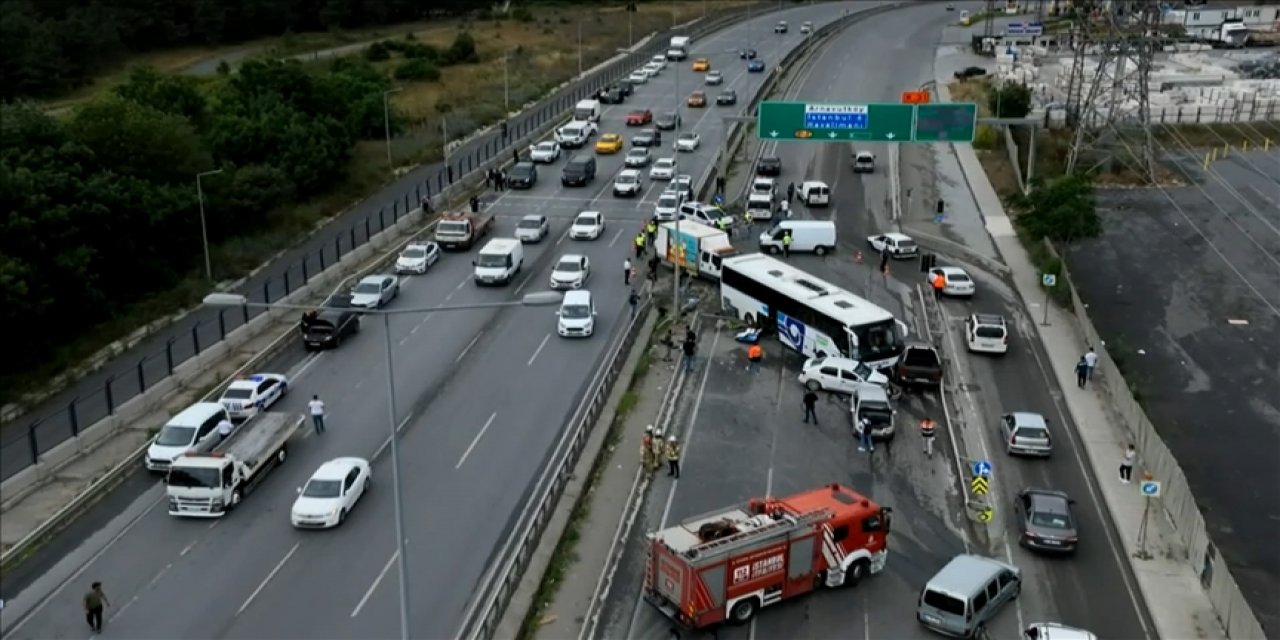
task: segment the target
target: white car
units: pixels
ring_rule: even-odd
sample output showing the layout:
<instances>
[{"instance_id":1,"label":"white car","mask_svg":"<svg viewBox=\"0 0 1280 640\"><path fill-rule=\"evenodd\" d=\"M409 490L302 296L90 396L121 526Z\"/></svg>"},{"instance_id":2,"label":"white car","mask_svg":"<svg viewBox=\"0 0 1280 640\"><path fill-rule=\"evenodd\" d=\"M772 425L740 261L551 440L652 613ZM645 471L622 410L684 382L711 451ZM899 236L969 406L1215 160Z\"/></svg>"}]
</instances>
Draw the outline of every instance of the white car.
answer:
<instances>
[{"instance_id":1,"label":"white car","mask_svg":"<svg viewBox=\"0 0 1280 640\"><path fill-rule=\"evenodd\" d=\"M341 524L359 500L371 487L371 467L366 459L354 457L343 457L327 461L318 468L304 486L298 489L299 495L291 508L291 523L295 528L331 528Z\"/></svg>"},{"instance_id":2,"label":"white car","mask_svg":"<svg viewBox=\"0 0 1280 640\"><path fill-rule=\"evenodd\" d=\"M598 211L583 211L578 214L570 228L570 238L576 240L591 240L598 239L603 232L605 225L602 213Z\"/></svg>"},{"instance_id":3,"label":"white car","mask_svg":"<svg viewBox=\"0 0 1280 640\"><path fill-rule=\"evenodd\" d=\"M1086 630L1067 626L1057 623L1033 623L1024 631L1023 636L1026 640L1098 640L1098 636Z\"/></svg>"},{"instance_id":4,"label":"white car","mask_svg":"<svg viewBox=\"0 0 1280 640\"><path fill-rule=\"evenodd\" d=\"M633 84L646 84L649 78L649 74L645 70L641 69L630 74L627 79Z\"/></svg>"},{"instance_id":5,"label":"white car","mask_svg":"<svg viewBox=\"0 0 1280 640\"><path fill-rule=\"evenodd\" d=\"M355 308L372 309L378 309L385 305L398 296L399 286L399 277L383 274L366 276L352 289L350 305Z\"/></svg>"},{"instance_id":6,"label":"white car","mask_svg":"<svg viewBox=\"0 0 1280 640\"><path fill-rule=\"evenodd\" d=\"M1006 321L1002 316L995 314L982 314L977 313L969 315L965 323L965 328L967 348L971 352L1001 354L1007 353L1009 332Z\"/></svg>"},{"instance_id":7,"label":"white car","mask_svg":"<svg viewBox=\"0 0 1280 640\"><path fill-rule=\"evenodd\" d=\"M654 218L659 221L672 221L676 220L679 208L684 199L682 195L675 191L668 190L659 195L655 207Z\"/></svg>"},{"instance_id":8,"label":"white car","mask_svg":"<svg viewBox=\"0 0 1280 640\"><path fill-rule=\"evenodd\" d=\"M442 253L438 244L432 240L424 242L416 242L409 244L402 250L395 263L395 270L397 274L403 274L410 273L423 274L440 259Z\"/></svg>"},{"instance_id":9,"label":"white car","mask_svg":"<svg viewBox=\"0 0 1280 640\"><path fill-rule=\"evenodd\" d=\"M554 141L544 141L529 147L530 161L537 163L552 163L559 159L561 152L560 144Z\"/></svg>"},{"instance_id":10,"label":"white car","mask_svg":"<svg viewBox=\"0 0 1280 640\"><path fill-rule=\"evenodd\" d=\"M665 157L657 160L652 166L649 171L649 178L652 180L672 180L675 176L678 169L678 165L676 159L672 157Z\"/></svg>"},{"instance_id":11,"label":"white car","mask_svg":"<svg viewBox=\"0 0 1280 640\"><path fill-rule=\"evenodd\" d=\"M548 219L545 215L533 214L522 216L517 225L515 231L515 237L523 243L536 243L546 238L549 233L549 223Z\"/></svg>"},{"instance_id":12,"label":"white car","mask_svg":"<svg viewBox=\"0 0 1280 640\"><path fill-rule=\"evenodd\" d=\"M914 240L905 234L897 233L888 233L870 236L866 239L877 255L887 249L890 256L896 258L906 258L915 256L918 252L918 246Z\"/></svg>"},{"instance_id":13,"label":"white car","mask_svg":"<svg viewBox=\"0 0 1280 640\"><path fill-rule=\"evenodd\" d=\"M617 197L632 197L642 193L643 187L641 173L638 169L624 169L615 178L613 186L613 194Z\"/></svg>"},{"instance_id":14,"label":"white car","mask_svg":"<svg viewBox=\"0 0 1280 640\"><path fill-rule=\"evenodd\" d=\"M846 394L852 394L856 385L863 382L883 386L887 386L889 381L886 375L858 361L840 357L820 357L807 359L798 378L806 388L815 391L822 390Z\"/></svg>"},{"instance_id":15,"label":"white car","mask_svg":"<svg viewBox=\"0 0 1280 640\"><path fill-rule=\"evenodd\" d=\"M752 181L750 191L751 194L763 194L773 196L776 185L775 179L771 177L759 176L755 176Z\"/></svg>"},{"instance_id":16,"label":"white car","mask_svg":"<svg viewBox=\"0 0 1280 640\"><path fill-rule=\"evenodd\" d=\"M587 121L574 121L556 130L554 136L557 143L565 148L579 148L585 146L590 138L598 133L598 126L594 123Z\"/></svg>"},{"instance_id":17,"label":"white car","mask_svg":"<svg viewBox=\"0 0 1280 640\"><path fill-rule=\"evenodd\" d=\"M671 184L668 188L681 193L686 200L692 199L694 195L693 190L693 179L691 175L685 174L679 174L673 180Z\"/></svg>"},{"instance_id":18,"label":"white car","mask_svg":"<svg viewBox=\"0 0 1280 640\"><path fill-rule=\"evenodd\" d=\"M642 67L644 71L649 74L650 77L654 77L660 74L664 67L660 64L651 62Z\"/></svg>"},{"instance_id":19,"label":"white car","mask_svg":"<svg viewBox=\"0 0 1280 640\"><path fill-rule=\"evenodd\" d=\"M704 83L707 85L718 85L722 84L724 79L722 73L718 70L711 70L706 73L704 77Z\"/></svg>"},{"instance_id":20,"label":"white car","mask_svg":"<svg viewBox=\"0 0 1280 640\"><path fill-rule=\"evenodd\" d=\"M231 419L248 419L267 409L288 392L288 381L285 375L272 373L258 373L233 381L218 400L223 405Z\"/></svg>"},{"instance_id":21,"label":"white car","mask_svg":"<svg viewBox=\"0 0 1280 640\"><path fill-rule=\"evenodd\" d=\"M976 284L962 268L945 266L931 269L928 275L928 280L931 285L934 278L941 276L944 280L942 294L947 296L962 297L972 297L976 291Z\"/></svg>"},{"instance_id":22,"label":"white car","mask_svg":"<svg viewBox=\"0 0 1280 640\"><path fill-rule=\"evenodd\" d=\"M873 173L875 165L875 158L873 154L867 151L855 151L851 161L853 173Z\"/></svg>"},{"instance_id":23,"label":"white car","mask_svg":"<svg viewBox=\"0 0 1280 640\"><path fill-rule=\"evenodd\" d=\"M648 147L632 147L628 152L624 158L624 166L631 168L641 168L647 166L652 160L652 154Z\"/></svg>"},{"instance_id":24,"label":"white car","mask_svg":"<svg viewBox=\"0 0 1280 640\"><path fill-rule=\"evenodd\" d=\"M550 278L550 286L552 290L580 289L585 285L591 274L591 268L589 258L583 255L573 254L562 255L553 268Z\"/></svg>"},{"instance_id":25,"label":"white car","mask_svg":"<svg viewBox=\"0 0 1280 640\"><path fill-rule=\"evenodd\" d=\"M658 54L652 56L649 64L658 66L661 69L665 69L668 63L668 59L666 55Z\"/></svg>"},{"instance_id":26,"label":"white car","mask_svg":"<svg viewBox=\"0 0 1280 640\"><path fill-rule=\"evenodd\" d=\"M676 151L685 152L695 152L700 146L700 135L695 132L685 132L678 135L674 147Z\"/></svg>"}]
</instances>

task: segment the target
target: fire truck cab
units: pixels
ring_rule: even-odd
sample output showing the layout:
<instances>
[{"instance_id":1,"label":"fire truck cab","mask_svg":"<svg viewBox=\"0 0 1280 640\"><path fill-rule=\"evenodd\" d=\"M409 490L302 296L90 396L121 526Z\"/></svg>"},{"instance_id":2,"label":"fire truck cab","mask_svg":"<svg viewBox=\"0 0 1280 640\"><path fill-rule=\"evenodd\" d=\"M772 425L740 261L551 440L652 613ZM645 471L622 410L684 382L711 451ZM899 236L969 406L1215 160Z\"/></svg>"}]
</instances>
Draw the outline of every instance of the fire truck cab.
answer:
<instances>
[{"instance_id":1,"label":"fire truck cab","mask_svg":"<svg viewBox=\"0 0 1280 640\"><path fill-rule=\"evenodd\" d=\"M868 574L880 573L886 564L891 510L842 485L833 484L784 498L760 498L686 520L680 524L649 534L644 593L646 601L686 629L699 629L728 622L735 625L748 623L761 608L824 587L854 586Z\"/></svg>"}]
</instances>

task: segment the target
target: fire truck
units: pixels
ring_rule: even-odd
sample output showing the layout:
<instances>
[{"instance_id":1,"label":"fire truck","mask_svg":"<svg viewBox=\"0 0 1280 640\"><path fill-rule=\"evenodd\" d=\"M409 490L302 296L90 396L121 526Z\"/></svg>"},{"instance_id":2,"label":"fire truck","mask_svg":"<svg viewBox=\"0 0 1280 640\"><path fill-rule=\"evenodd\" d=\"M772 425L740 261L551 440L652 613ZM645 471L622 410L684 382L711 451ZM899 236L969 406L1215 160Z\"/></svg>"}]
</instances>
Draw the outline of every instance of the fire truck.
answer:
<instances>
[{"instance_id":1,"label":"fire truck","mask_svg":"<svg viewBox=\"0 0 1280 640\"><path fill-rule=\"evenodd\" d=\"M760 498L686 520L680 524L648 534L644 594L645 600L686 629L700 629L724 623L739 625L749 622L761 608L822 588L852 587L868 574L880 573L886 564L891 508L883 507L847 487L833 484L784 498Z\"/></svg>"}]
</instances>

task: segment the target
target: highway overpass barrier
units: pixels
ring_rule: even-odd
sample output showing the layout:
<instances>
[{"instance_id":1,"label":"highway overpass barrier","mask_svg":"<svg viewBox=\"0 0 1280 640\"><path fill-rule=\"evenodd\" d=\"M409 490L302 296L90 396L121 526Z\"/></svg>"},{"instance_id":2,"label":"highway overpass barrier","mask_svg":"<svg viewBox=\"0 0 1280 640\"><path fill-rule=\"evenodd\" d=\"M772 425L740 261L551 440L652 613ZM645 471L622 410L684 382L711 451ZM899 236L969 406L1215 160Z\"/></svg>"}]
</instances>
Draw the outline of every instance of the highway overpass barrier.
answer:
<instances>
[{"instance_id":1,"label":"highway overpass barrier","mask_svg":"<svg viewBox=\"0 0 1280 640\"><path fill-rule=\"evenodd\" d=\"M765 3L732 7L657 34L646 43L553 90L546 98L508 118L508 136L492 128L452 145L446 162L413 169L386 187L399 194L375 211L367 202L353 203L353 207L367 207L370 213L344 228L332 229L330 222L348 212L344 211L319 226L318 233L332 236L316 248L269 276L256 272L232 288L256 302L281 302L390 228L428 199L439 212L449 200L483 182L484 170L512 163L514 151L521 151L567 119L574 105L625 76L651 56L664 50L670 35L679 33L699 37L752 15L761 15L776 6ZM180 368L194 361L188 369L200 370L235 346L222 345L232 333L268 312L261 309L220 309L207 320L188 319L184 338L167 341L165 345L139 358L134 366L107 377L101 387L72 399L66 406L29 422L16 436L0 442L0 480L5 481L4 496L19 492L15 487L29 486L33 471L9 485L8 479L39 463L65 459L65 449L52 451L64 443L94 441L95 435L80 439L82 433L103 422L120 423L138 415L139 407L153 406L153 401L125 405L152 390L169 391ZM172 317L170 322L158 322L113 346L94 361L97 368L155 332L182 321L196 309ZM18 411L9 410L0 420L10 422Z\"/></svg>"}]
</instances>

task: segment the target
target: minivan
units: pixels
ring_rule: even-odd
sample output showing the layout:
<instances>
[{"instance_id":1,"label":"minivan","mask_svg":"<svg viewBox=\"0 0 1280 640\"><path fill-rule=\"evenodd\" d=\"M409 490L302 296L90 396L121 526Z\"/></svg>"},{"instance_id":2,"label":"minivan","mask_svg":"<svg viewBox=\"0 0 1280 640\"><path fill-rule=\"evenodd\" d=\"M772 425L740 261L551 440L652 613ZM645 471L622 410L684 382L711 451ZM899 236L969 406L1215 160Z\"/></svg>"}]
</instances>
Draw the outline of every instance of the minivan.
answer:
<instances>
[{"instance_id":1,"label":"minivan","mask_svg":"<svg viewBox=\"0 0 1280 640\"><path fill-rule=\"evenodd\" d=\"M830 200L830 188L826 183L818 181L805 181L800 186L798 195L800 200L810 207L824 207L828 205Z\"/></svg>"},{"instance_id":2,"label":"minivan","mask_svg":"<svg viewBox=\"0 0 1280 640\"><path fill-rule=\"evenodd\" d=\"M917 619L924 626L947 635L965 638L975 637L980 629L999 612L1002 606L1019 595L1021 587L1021 570L1015 566L979 555L963 554L955 557L925 584L918 599Z\"/></svg>"},{"instance_id":3,"label":"minivan","mask_svg":"<svg viewBox=\"0 0 1280 640\"><path fill-rule=\"evenodd\" d=\"M789 231L792 239L790 252L812 252L820 256L836 249L836 228L834 222L819 220L782 220L759 236L759 244L761 251L777 254L781 253L784 247L783 238Z\"/></svg>"},{"instance_id":4,"label":"minivan","mask_svg":"<svg viewBox=\"0 0 1280 640\"><path fill-rule=\"evenodd\" d=\"M144 461L146 468L152 471L167 471L171 465L173 460L189 451L204 452L211 450L220 440L216 426L224 420L229 420L229 416L224 406L217 402L199 402L190 406L172 418L161 428L144 455Z\"/></svg>"},{"instance_id":5,"label":"minivan","mask_svg":"<svg viewBox=\"0 0 1280 640\"><path fill-rule=\"evenodd\" d=\"M523 245L520 240L513 238L496 238L489 241L479 252L477 260L473 261L475 282L479 285L506 285L510 283L523 267Z\"/></svg>"},{"instance_id":6,"label":"minivan","mask_svg":"<svg viewBox=\"0 0 1280 640\"><path fill-rule=\"evenodd\" d=\"M597 100L588 99L579 101L576 105L574 111L573 120L582 121L599 122L602 112L601 103Z\"/></svg>"},{"instance_id":7,"label":"minivan","mask_svg":"<svg viewBox=\"0 0 1280 640\"><path fill-rule=\"evenodd\" d=\"M562 172L562 186L584 186L592 182L596 174L596 160L594 156L580 153L571 157L566 164Z\"/></svg>"},{"instance_id":8,"label":"minivan","mask_svg":"<svg viewBox=\"0 0 1280 640\"><path fill-rule=\"evenodd\" d=\"M560 308L557 312L558 319L557 334L562 337L590 337L594 331L594 321L596 314L592 294L586 290L566 291Z\"/></svg>"},{"instance_id":9,"label":"minivan","mask_svg":"<svg viewBox=\"0 0 1280 640\"><path fill-rule=\"evenodd\" d=\"M854 435L860 436L864 428L868 428L873 439L891 440L896 433L894 418L896 412L893 408L885 386L864 382L855 384L851 398L850 413Z\"/></svg>"}]
</instances>

